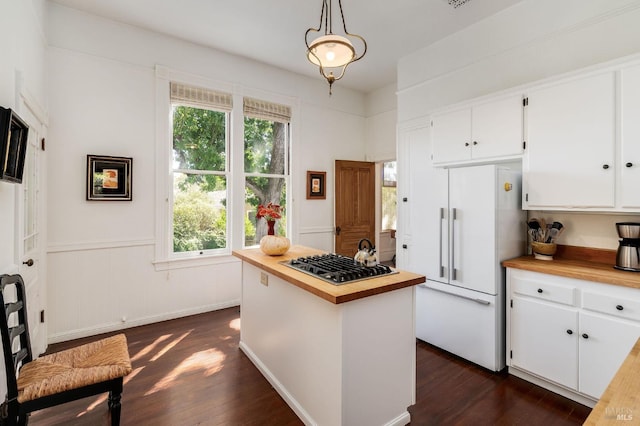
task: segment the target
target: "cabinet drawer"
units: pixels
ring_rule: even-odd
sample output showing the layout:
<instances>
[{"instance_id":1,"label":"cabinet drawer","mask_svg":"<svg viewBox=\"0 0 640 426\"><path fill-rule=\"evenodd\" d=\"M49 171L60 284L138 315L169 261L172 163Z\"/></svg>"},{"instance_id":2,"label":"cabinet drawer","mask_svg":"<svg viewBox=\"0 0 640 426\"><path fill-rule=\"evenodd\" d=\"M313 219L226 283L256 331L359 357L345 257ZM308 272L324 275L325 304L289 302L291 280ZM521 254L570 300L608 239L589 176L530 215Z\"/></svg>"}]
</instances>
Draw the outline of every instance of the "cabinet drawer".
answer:
<instances>
[{"instance_id":1,"label":"cabinet drawer","mask_svg":"<svg viewBox=\"0 0 640 426\"><path fill-rule=\"evenodd\" d=\"M576 290L574 287L570 287L529 279L513 279L511 285L512 291L519 294L545 300L573 306L576 302Z\"/></svg>"},{"instance_id":2,"label":"cabinet drawer","mask_svg":"<svg viewBox=\"0 0 640 426\"><path fill-rule=\"evenodd\" d=\"M588 291L583 291L582 300L583 308L609 315L613 315L631 320L640 321L640 298L636 297L632 298L613 295L609 295Z\"/></svg>"}]
</instances>

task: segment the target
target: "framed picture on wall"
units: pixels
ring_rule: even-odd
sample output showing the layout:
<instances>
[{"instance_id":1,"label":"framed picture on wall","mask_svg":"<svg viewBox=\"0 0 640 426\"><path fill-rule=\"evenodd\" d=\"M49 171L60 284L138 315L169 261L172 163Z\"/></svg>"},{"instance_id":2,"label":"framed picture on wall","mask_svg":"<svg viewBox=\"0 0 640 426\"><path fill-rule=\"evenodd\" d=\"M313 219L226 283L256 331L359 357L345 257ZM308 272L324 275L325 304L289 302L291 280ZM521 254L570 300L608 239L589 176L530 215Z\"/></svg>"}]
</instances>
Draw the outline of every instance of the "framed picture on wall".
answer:
<instances>
[{"instance_id":1,"label":"framed picture on wall","mask_svg":"<svg viewBox=\"0 0 640 426\"><path fill-rule=\"evenodd\" d=\"M326 172L316 171L307 171L307 199L326 199Z\"/></svg>"},{"instance_id":2,"label":"framed picture on wall","mask_svg":"<svg viewBox=\"0 0 640 426\"><path fill-rule=\"evenodd\" d=\"M87 155L87 190L86 199L92 201L132 201L132 186L131 182L132 162L132 158L126 157L100 156L96 155Z\"/></svg>"}]
</instances>

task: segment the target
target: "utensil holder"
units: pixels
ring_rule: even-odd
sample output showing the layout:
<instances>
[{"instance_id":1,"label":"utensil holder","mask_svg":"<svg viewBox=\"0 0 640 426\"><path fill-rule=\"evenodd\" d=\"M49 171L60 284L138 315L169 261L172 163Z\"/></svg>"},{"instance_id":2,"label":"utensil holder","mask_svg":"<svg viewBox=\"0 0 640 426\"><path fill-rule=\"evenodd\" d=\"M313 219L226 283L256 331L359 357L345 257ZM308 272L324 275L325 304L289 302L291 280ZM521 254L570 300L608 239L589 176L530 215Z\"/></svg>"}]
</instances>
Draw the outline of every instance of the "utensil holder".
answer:
<instances>
[{"instance_id":1,"label":"utensil holder","mask_svg":"<svg viewBox=\"0 0 640 426\"><path fill-rule=\"evenodd\" d=\"M545 243L532 241L531 244L532 250L535 258L541 260L553 260L553 256L556 252L558 246L554 243Z\"/></svg>"}]
</instances>

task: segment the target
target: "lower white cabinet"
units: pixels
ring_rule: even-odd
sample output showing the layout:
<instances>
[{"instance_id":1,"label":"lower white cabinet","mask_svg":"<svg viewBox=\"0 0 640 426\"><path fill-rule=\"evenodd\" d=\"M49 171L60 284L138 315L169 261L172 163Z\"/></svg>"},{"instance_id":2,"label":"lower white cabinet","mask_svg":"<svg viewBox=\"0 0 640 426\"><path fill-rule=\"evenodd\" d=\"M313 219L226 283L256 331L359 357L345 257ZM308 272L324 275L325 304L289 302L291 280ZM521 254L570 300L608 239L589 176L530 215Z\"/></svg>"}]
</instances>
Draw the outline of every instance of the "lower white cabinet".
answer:
<instances>
[{"instance_id":1,"label":"lower white cabinet","mask_svg":"<svg viewBox=\"0 0 640 426\"><path fill-rule=\"evenodd\" d=\"M513 295L510 307L511 331L510 365L527 371L573 389L577 389L578 381L578 368L576 362L578 355L578 344L576 339L578 320L578 313L577 309L521 297Z\"/></svg>"},{"instance_id":2,"label":"lower white cabinet","mask_svg":"<svg viewBox=\"0 0 640 426\"><path fill-rule=\"evenodd\" d=\"M635 343L640 336L640 290L515 269L507 267L507 364L511 373L592 407L600 397Z\"/></svg>"}]
</instances>

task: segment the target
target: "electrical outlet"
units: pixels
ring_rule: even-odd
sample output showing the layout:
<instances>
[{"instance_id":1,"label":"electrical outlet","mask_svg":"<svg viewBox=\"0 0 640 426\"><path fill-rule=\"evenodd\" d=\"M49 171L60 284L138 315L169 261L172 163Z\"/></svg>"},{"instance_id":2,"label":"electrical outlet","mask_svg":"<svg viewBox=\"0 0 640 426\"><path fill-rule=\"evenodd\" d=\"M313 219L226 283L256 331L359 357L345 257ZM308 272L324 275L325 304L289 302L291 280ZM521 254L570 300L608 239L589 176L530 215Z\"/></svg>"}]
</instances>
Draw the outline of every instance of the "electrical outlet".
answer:
<instances>
[{"instance_id":1,"label":"electrical outlet","mask_svg":"<svg viewBox=\"0 0 640 426\"><path fill-rule=\"evenodd\" d=\"M261 272L261 274L260 281L262 285L268 286L268 274L264 272Z\"/></svg>"}]
</instances>

